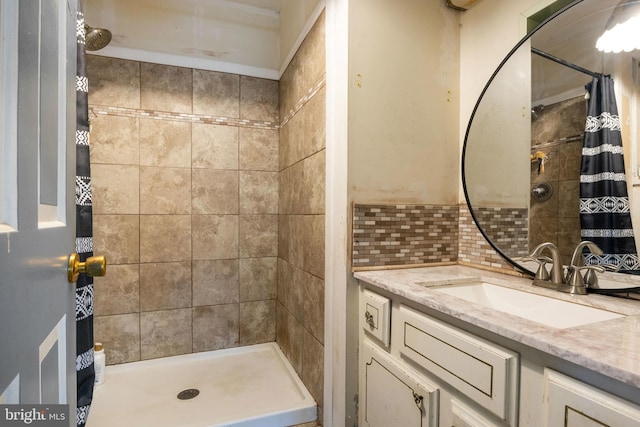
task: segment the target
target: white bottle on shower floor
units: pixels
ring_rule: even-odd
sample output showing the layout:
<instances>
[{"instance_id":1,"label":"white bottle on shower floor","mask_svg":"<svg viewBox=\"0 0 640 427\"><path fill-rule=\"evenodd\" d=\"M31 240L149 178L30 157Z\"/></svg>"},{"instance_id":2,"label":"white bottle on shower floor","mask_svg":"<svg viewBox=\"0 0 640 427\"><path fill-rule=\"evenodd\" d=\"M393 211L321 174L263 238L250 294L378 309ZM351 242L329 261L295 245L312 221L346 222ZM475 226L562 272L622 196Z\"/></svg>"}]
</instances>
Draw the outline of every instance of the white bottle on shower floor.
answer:
<instances>
[{"instance_id":1,"label":"white bottle on shower floor","mask_svg":"<svg viewBox=\"0 0 640 427\"><path fill-rule=\"evenodd\" d=\"M95 381L95 385L100 385L104 383L105 379L105 369L106 361L105 354L102 343L96 341L94 348L94 359Z\"/></svg>"}]
</instances>

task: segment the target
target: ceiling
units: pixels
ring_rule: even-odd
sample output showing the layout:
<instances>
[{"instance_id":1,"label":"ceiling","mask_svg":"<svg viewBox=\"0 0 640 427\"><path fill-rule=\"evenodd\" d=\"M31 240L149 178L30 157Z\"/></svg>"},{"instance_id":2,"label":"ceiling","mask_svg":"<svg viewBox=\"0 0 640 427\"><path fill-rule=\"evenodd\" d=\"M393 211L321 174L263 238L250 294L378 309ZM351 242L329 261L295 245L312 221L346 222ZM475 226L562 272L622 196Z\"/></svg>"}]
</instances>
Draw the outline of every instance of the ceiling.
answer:
<instances>
[{"instance_id":1,"label":"ceiling","mask_svg":"<svg viewBox=\"0 0 640 427\"><path fill-rule=\"evenodd\" d=\"M280 13L288 0L83 0L85 22L92 27L109 29L113 35L112 41L106 48L90 53L121 58L229 72L268 78L277 78L281 67L280 42Z\"/></svg>"},{"instance_id":2,"label":"ceiling","mask_svg":"<svg viewBox=\"0 0 640 427\"><path fill-rule=\"evenodd\" d=\"M279 13L283 6L286 0L229 0L228 3L236 3L239 5L254 7L274 12Z\"/></svg>"},{"instance_id":3,"label":"ceiling","mask_svg":"<svg viewBox=\"0 0 640 427\"><path fill-rule=\"evenodd\" d=\"M282 68L280 16L288 2L303 3L309 0L83 0L86 21L89 26L109 29L113 34L113 40L107 47L93 54L220 71L277 79ZM603 30L618 0L585 0L548 23L532 36L531 45L560 58L596 72L605 72L607 55L595 50L595 42ZM579 90L591 77L534 55L532 59L533 97L534 102L556 96L561 93Z\"/></svg>"},{"instance_id":4,"label":"ceiling","mask_svg":"<svg viewBox=\"0 0 640 427\"><path fill-rule=\"evenodd\" d=\"M606 54L598 51L595 47L598 37L602 34L614 8L621 0L584 0L558 16L546 24L531 37L531 46L537 48L554 56L594 72L599 73L612 73L610 64L614 59L619 60L620 54ZM553 62L536 55L532 55L532 98L535 104L563 93L584 92L583 86L592 80L590 76Z\"/></svg>"}]
</instances>

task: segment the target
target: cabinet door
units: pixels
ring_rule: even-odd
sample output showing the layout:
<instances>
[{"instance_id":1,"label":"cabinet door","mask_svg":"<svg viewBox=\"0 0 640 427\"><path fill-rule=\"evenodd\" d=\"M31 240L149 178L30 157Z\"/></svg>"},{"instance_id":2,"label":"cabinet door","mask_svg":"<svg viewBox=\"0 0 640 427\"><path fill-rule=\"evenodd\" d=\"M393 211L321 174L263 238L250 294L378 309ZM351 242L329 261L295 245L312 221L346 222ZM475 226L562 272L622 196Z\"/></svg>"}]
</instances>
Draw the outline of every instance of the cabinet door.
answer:
<instances>
[{"instance_id":1,"label":"cabinet door","mask_svg":"<svg viewBox=\"0 0 640 427\"><path fill-rule=\"evenodd\" d=\"M547 426L583 427L624 426L640 426L640 407L609 394L551 370L545 370L546 390L546 399L545 397Z\"/></svg>"},{"instance_id":2,"label":"cabinet door","mask_svg":"<svg viewBox=\"0 0 640 427\"><path fill-rule=\"evenodd\" d=\"M362 425L372 427L419 427L436 426L438 417L438 392L437 388L421 379L418 379L416 375L393 361L391 357L368 342L364 340L362 349L361 374L360 420Z\"/></svg>"},{"instance_id":3,"label":"cabinet door","mask_svg":"<svg viewBox=\"0 0 640 427\"><path fill-rule=\"evenodd\" d=\"M517 406L518 372L519 357L517 353L424 314L402 304L394 316L393 347L397 348L403 356L413 361L426 370L444 381L469 398L510 424L514 426L517 415Z\"/></svg>"}]
</instances>

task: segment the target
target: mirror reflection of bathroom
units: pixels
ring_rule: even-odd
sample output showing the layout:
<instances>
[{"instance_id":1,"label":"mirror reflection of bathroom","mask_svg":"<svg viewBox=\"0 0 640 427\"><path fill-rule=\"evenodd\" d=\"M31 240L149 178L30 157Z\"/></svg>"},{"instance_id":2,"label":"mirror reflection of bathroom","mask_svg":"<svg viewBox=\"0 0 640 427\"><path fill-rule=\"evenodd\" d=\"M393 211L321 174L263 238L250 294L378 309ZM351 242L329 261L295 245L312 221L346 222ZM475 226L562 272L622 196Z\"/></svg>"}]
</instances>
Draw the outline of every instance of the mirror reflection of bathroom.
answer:
<instances>
[{"instance_id":1,"label":"mirror reflection of bathroom","mask_svg":"<svg viewBox=\"0 0 640 427\"><path fill-rule=\"evenodd\" d=\"M529 248L532 249L541 243L548 241L557 241L563 263L568 263L573 250L580 241L579 194L580 160L586 115L586 102L583 95L550 104L537 103L532 109L531 120L531 170L530 174L531 192L529 219L529 227L536 232L529 232Z\"/></svg>"},{"instance_id":2,"label":"mirror reflection of bathroom","mask_svg":"<svg viewBox=\"0 0 640 427\"><path fill-rule=\"evenodd\" d=\"M596 0L572 1L550 2L529 17L528 29L532 37L523 40L496 72L478 104L469 128L464 153L464 172L467 196L478 224L494 247L529 273L532 267L519 262L541 242L552 242L559 247L563 263L569 263L575 245L582 240L595 240L599 246L611 248L604 257L596 258L584 251L590 262L619 265L621 273L640 271L637 254L640 225L640 189L638 145L638 110L639 95L637 50L600 51L596 43L610 21L616 21L619 10L630 11L640 7L638 1ZM608 100L616 99L616 113L603 112L587 115L587 109L600 104L584 97L595 78L599 83L592 87L610 87L615 96L607 95ZM591 150L593 142L610 127L616 134L615 150ZM594 195L599 181L609 181L616 194ZM584 173L585 185L579 185L583 158L588 168L603 168ZM542 183L549 184L554 191L545 198L540 198ZM513 226L506 231L501 230L507 214ZM598 179L610 173L615 179ZM554 18L538 27L549 15ZM615 164L615 171L606 168ZM588 148L583 157L583 146ZM599 161L611 157L615 160Z\"/></svg>"}]
</instances>

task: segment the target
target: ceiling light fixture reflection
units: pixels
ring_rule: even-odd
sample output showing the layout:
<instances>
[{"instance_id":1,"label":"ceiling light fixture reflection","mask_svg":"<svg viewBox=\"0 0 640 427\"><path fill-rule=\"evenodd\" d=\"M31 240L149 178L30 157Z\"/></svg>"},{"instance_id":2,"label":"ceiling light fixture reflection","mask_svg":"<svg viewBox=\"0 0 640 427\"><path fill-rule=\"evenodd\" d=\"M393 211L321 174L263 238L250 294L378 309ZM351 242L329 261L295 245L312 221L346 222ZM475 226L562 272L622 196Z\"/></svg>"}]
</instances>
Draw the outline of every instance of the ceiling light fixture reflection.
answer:
<instances>
[{"instance_id":1,"label":"ceiling light fixture reflection","mask_svg":"<svg viewBox=\"0 0 640 427\"><path fill-rule=\"evenodd\" d=\"M596 42L596 48L600 51L618 53L623 51L629 52L635 49L640 49L640 1L636 0L622 0L615 8L606 26L605 31Z\"/></svg>"}]
</instances>

